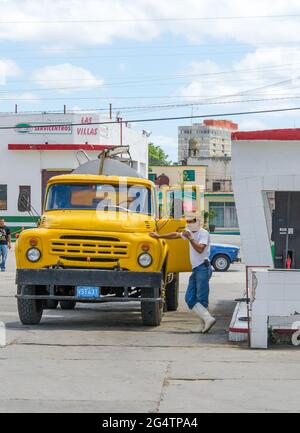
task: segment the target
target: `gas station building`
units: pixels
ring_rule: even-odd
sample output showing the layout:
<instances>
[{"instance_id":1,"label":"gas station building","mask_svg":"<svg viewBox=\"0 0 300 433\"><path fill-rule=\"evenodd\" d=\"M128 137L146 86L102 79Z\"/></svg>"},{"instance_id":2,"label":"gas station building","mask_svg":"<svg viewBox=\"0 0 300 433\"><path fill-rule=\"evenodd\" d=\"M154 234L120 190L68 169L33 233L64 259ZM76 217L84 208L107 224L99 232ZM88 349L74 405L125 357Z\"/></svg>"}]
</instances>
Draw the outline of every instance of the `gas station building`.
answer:
<instances>
[{"instance_id":1,"label":"gas station building","mask_svg":"<svg viewBox=\"0 0 300 433\"><path fill-rule=\"evenodd\" d=\"M48 179L55 175L69 173L79 165L79 161L84 162L85 154L78 154L78 150L84 150L90 159L96 159L102 149L112 146L130 146L130 153L132 160L132 167L146 177L148 172L148 138L144 135L133 130L130 124L119 122L114 123L109 119L97 113L49 113L1 114L0 119L0 168L0 216L4 217L8 226L15 232L22 227L32 227L35 219L25 214L20 212L18 208L18 198L20 190L27 190L30 194L30 202L37 213L41 213L45 187Z\"/></svg>"}]
</instances>

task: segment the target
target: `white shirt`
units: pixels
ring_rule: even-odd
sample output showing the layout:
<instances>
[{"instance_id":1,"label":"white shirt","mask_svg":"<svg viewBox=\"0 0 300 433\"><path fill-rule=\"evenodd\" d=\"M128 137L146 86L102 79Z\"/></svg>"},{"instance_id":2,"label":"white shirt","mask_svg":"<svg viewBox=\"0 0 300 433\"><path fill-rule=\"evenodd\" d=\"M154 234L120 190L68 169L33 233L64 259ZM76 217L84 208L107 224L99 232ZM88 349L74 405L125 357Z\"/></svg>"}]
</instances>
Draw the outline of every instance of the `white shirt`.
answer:
<instances>
[{"instance_id":1,"label":"white shirt","mask_svg":"<svg viewBox=\"0 0 300 433\"><path fill-rule=\"evenodd\" d=\"M192 232L193 238L197 243L207 245L207 246L202 253L197 252L194 248L190 242L190 258L191 264L193 269L201 265L206 261L204 260L209 260L210 254L210 236L209 232L204 229L200 229L200 230L194 233L193 234ZM182 233L181 236L183 239L187 240L187 239Z\"/></svg>"}]
</instances>

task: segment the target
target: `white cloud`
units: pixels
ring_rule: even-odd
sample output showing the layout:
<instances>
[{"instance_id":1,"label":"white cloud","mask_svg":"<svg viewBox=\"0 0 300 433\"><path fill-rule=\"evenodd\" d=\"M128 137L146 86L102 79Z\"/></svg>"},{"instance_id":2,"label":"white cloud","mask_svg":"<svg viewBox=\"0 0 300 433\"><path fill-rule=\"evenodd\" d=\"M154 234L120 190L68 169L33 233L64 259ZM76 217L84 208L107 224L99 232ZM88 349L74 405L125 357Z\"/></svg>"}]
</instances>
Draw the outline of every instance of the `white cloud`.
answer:
<instances>
[{"instance_id":1,"label":"white cloud","mask_svg":"<svg viewBox=\"0 0 300 433\"><path fill-rule=\"evenodd\" d=\"M120 72L125 72L127 69L127 65L125 63L121 63L120 62L119 67Z\"/></svg>"},{"instance_id":2,"label":"white cloud","mask_svg":"<svg viewBox=\"0 0 300 433\"><path fill-rule=\"evenodd\" d=\"M31 40L59 44L98 44L109 43L114 39L127 38L141 41L153 39L166 32L182 35L192 42L198 42L210 38L247 42L255 45L257 41L264 42L277 40L300 42L298 19L291 16L300 13L300 5L298 0L253 0L249 2L237 0L186 0L173 0L171 4L169 0L127 0L126 4L123 0L62 0L58 1L46 0L11 0L1 2L1 21L48 21L71 20L123 20L128 22L72 23L2 24L0 30L0 39L7 40L27 41ZM292 15L289 17L278 19L225 19L210 21L179 21L184 17L194 17L278 15L278 14ZM178 21L139 21L133 22L129 20L165 19L178 17Z\"/></svg>"},{"instance_id":3,"label":"white cloud","mask_svg":"<svg viewBox=\"0 0 300 433\"><path fill-rule=\"evenodd\" d=\"M17 76L21 74L21 71L17 64L13 61L8 59L0 59L0 85L5 85L8 77L12 77Z\"/></svg>"},{"instance_id":4,"label":"white cloud","mask_svg":"<svg viewBox=\"0 0 300 433\"><path fill-rule=\"evenodd\" d=\"M96 78L91 72L84 68L65 63L60 65L51 66L47 66L34 71L31 78L36 81L41 88L49 88L56 89L60 93L65 93L69 92L73 89L77 91L91 89L97 87L101 87L104 83L102 79Z\"/></svg>"},{"instance_id":5,"label":"white cloud","mask_svg":"<svg viewBox=\"0 0 300 433\"><path fill-rule=\"evenodd\" d=\"M178 149L177 138L169 137L170 136L157 135L153 135L150 140L154 143L152 144L160 146L169 157L168 159L174 162L178 161Z\"/></svg>"},{"instance_id":6,"label":"white cloud","mask_svg":"<svg viewBox=\"0 0 300 433\"><path fill-rule=\"evenodd\" d=\"M18 104L19 110L20 111L24 105L30 104L31 105L35 105L39 104L40 100L39 96L31 92L24 92L22 93L14 93L2 95L0 93L0 102L1 104L6 106L7 108L7 103L9 103L13 108L13 104Z\"/></svg>"},{"instance_id":7,"label":"white cloud","mask_svg":"<svg viewBox=\"0 0 300 433\"><path fill-rule=\"evenodd\" d=\"M244 58L237 62L234 62L226 68L214 62L207 60L203 62L192 63L185 71L196 75L187 86L180 89L179 92L187 101L204 104L207 109L212 109L216 112L225 111L240 111L282 108L288 108L299 104L300 100L294 98L300 95L300 48L291 48L276 47L267 51L260 48L251 53L246 54ZM231 73L223 73L229 71Z\"/></svg>"},{"instance_id":8,"label":"white cloud","mask_svg":"<svg viewBox=\"0 0 300 433\"><path fill-rule=\"evenodd\" d=\"M268 124L264 122L257 119L249 118L248 119L244 118L239 123L239 129L245 131L249 131L262 130L269 129L269 128Z\"/></svg>"}]
</instances>

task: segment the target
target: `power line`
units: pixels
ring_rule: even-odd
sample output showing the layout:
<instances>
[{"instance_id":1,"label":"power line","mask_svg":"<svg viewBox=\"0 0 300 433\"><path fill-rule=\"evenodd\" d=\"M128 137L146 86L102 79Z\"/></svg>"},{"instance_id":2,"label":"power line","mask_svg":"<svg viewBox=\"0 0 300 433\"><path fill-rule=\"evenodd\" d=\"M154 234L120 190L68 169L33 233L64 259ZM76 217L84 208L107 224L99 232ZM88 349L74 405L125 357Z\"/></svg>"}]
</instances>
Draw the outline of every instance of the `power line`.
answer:
<instances>
[{"instance_id":1,"label":"power line","mask_svg":"<svg viewBox=\"0 0 300 433\"><path fill-rule=\"evenodd\" d=\"M98 125L123 124L143 123L152 122L159 122L181 120L200 119L205 118L226 117L247 115L258 114L264 114L282 112L287 112L300 110L300 107L295 107L291 108L269 109L253 111L235 112L223 113L211 114L199 115L181 116L171 117L149 118L143 119L121 120L98 122L92 122L88 125ZM22 128L15 126L1 126L0 130L17 130ZM59 126L83 126L83 123L67 123L64 125L63 123ZM58 125L47 123L49 124L39 125L39 127L54 127ZM28 125L25 129L30 129L35 128L35 126Z\"/></svg>"},{"instance_id":2,"label":"power line","mask_svg":"<svg viewBox=\"0 0 300 433\"><path fill-rule=\"evenodd\" d=\"M28 88L19 89L1 90L0 94L4 94L14 92L33 92L56 91L64 90L69 91L79 90L88 91L94 88L103 89L109 87L136 87L137 84L149 83L148 86L155 85L151 82L156 81L156 86L172 85L170 82L157 84L157 81L164 80L176 80L181 79L178 77L188 77L188 73L187 75L179 75L167 78L152 78L133 81L129 81L105 83L97 85L93 85L90 87L61 87L39 88L28 89ZM158 97L151 96L151 99L158 99L191 98L203 99L204 97L212 99L242 95L246 93L253 93L259 90L280 86L285 86L289 85L295 87L299 87L299 85L293 81L300 78L298 75L293 78L266 84L257 88L247 89L227 95L190 95L156 96ZM73 100L77 98L71 97L55 98L35 97L26 98L22 97L14 97L12 98L0 98L0 100L9 101L14 100L18 101L45 100L50 100L54 99L59 100ZM128 99L132 98L137 99L141 99L148 98L148 96L124 97L110 97L98 96L100 97L87 98L89 97L83 98L78 97L77 99ZM226 82L232 81L237 82L241 82L245 81L249 82L256 81L266 81L262 78L250 79L244 80L228 79ZM86 79L86 81L97 81L96 77L95 79ZM216 81L205 81L206 84ZM186 85L186 81L180 83ZM199 76L195 74L197 78ZM43 82L46 80L40 80Z\"/></svg>"},{"instance_id":3,"label":"power line","mask_svg":"<svg viewBox=\"0 0 300 433\"><path fill-rule=\"evenodd\" d=\"M183 57L196 56L217 55L221 54L224 56L230 56L233 54L244 54L247 50L246 48L242 50L227 51L223 50L219 51L207 50L201 50L194 52L190 51L180 52L171 52L168 50L165 52L145 53L144 49L141 53L138 52L134 54L112 54L114 55L101 54L75 55L66 54L62 55L54 55L48 56L48 59L55 60L65 60L98 59L127 59L142 58L165 57ZM35 56L11 56L10 59L15 61L20 60L33 60L40 59L40 55ZM260 48L260 52L271 53L275 50L268 48Z\"/></svg>"},{"instance_id":4,"label":"power line","mask_svg":"<svg viewBox=\"0 0 300 433\"><path fill-rule=\"evenodd\" d=\"M236 103L247 102L251 102L275 100L282 99L280 100L291 99L298 99L298 96L294 96L271 98L264 98L252 100L246 99L248 100L229 101L209 102L221 97L222 98L228 98L236 96L241 96L248 92L246 91L230 95L208 96L210 97L196 96L183 96L187 99L192 98L203 99L203 102L197 102L182 104L170 104L166 106L176 106L185 106L206 105L215 104ZM100 96L98 97L54 97L46 98L30 97L26 98L22 97L6 98L0 98L0 101L19 101L23 102L40 101L47 101L60 100L64 101L71 100L69 101L78 100L97 100L102 101L104 98ZM141 99L142 97L134 97L122 98L118 98L119 99ZM114 99L108 97L104 99ZM165 107L166 105L161 105L161 107ZM146 105L142 108L148 108ZM166 99L163 96L162 99ZM145 99L147 97L143 97Z\"/></svg>"},{"instance_id":5,"label":"power line","mask_svg":"<svg viewBox=\"0 0 300 433\"><path fill-rule=\"evenodd\" d=\"M266 46L271 46L282 47L287 45L289 48L300 47L300 41L275 41L271 42L250 40L252 41L241 43L226 43L208 44L204 43L198 44L194 43L188 44L182 44L178 45L174 44L166 45L156 45L148 46L144 45L140 48L144 50L142 51L149 50L167 49L178 48L193 48L200 47L198 48L225 47L245 47L254 46L260 48ZM108 45L102 46L90 47L83 46L80 48L60 47L54 48L49 47L33 48L2 48L0 52L37 52L41 53L52 52L56 53L59 52L73 52L92 51L102 50L117 51L125 50L126 51L136 50L137 47L124 46L118 45L117 47Z\"/></svg>"},{"instance_id":6,"label":"power line","mask_svg":"<svg viewBox=\"0 0 300 433\"><path fill-rule=\"evenodd\" d=\"M91 85L80 86L79 83L77 86L57 87L51 87L29 88L24 87L22 88L15 88L7 90L0 90L0 94L5 94L15 92L38 92L69 91L67 92L76 91L90 91L96 89L116 88L123 87L121 88L137 87L137 85L142 85L146 83L149 85L147 87L173 86L174 82L168 82L174 79L176 84L190 84L190 80L188 78L184 81L177 81L181 79L166 78L158 80L154 83L152 81L154 80L146 80L128 81L112 83L107 82L102 84L95 84L91 83ZM263 78L252 78L247 79L246 78L242 79L230 79L226 80L226 83L232 82L236 83L241 82L261 82L266 80ZM296 84L292 82L299 77L297 77L274 84L270 83L265 85L260 88L272 87L276 85L287 84L289 83ZM205 84L210 84L219 83L219 80L210 80L205 80ZM241 92L251 92L252 89L248 90L241 90ZM186 96L178 95L173 96L180 98ZM203 95L209 97L214 95ZM168 81L167 83L159 81ZM195 96L194 94L189 97Z\"/></svg>"},{"instance_id":7,"label":"power line","mask_svg":"<svg viewBox=\"0 0 300 433\"><path fill-rule=\"evenodd\" d=\"M223 95L213 95L205 97L203 95L196 97L206 101L215 100L219 98L230 98L238 96L242 96L249 93L256 94L255 92L280 86L286 86L289 84L293 84L294 79L300 79L298 76L292 79L283 80L278 82L266 84L266 85L255 88L245 90L231 94ZM85 99L99 99L102 97L71 97L57 98L59 97L53 98L54 97L48 98L36 98L32 97L26 98L22 98L14 97L13 99L9 98L0 98L0 100L5 101L15 100L20 101L29 101L40 100L38 101L47 100L72 100L76 99L80 100ZM192 104L185 104L185 106L190 105L188 106L196 105L196 102ZM291 99L290 97L286 98L282 97L276 99ZM63 88L66 90L73 90L70 88ZM36 91L41 91L44 89L36 89ZM260 100L272 100L264 98ZM62 90L62 88L57 88L57 90ZM3 91L2 93L6 93L9 91ZM227 103L232 103L232 101L227 101ZM188 98L185 94L183 97ZM45 89L48 90L55 90L53 89ZM223 102L218 102L219 105ZM204 105L208 104L207 101ZM240 102L245 102L243 101L237 101ZM255 101L259 101L258 99ZM195 95L192 96L195 97Z\"/></svg>"},{"instance_id":8,"label":"power line","mask_svg":"<svg viewBox=\"0 0 300 433\"><path fill-rule=\"evenodd\" d=\"M202 17L184 17L148 18L115 19L76 19L68 20L64 19L58 20L10 20L9 18L0 20L0 24L76 24L85 23L89 24L96 23L127 23L158 22L166 22L207 21L230 20L242 20L271 19L294 18L299 18L300 14L280 14L276 15L260 15L238 16L218 16L208 17L210 16Z\"/></svg>"},{"instance_id":9,"label":"power line","mask_svg":"<svg viewBox=\"0 0 300 433\"><path fill-rule=\"evenodd\" d=\"M234 69L216 72L208 73L179 74L164 75L160 75L154 76L153 75L141 77L136 77L138 80L143 79L148 79L154 81L163 77L165 79L179 78L188 77L192 77L219 76L229 74L244 73L261 71L270 70L280 70L283 68L287 68L286 71L291 69L287 67L296 67L300 65L298 61L297 63L293 63L285 64L274 66L267 65L256 68ZM39 82L65 82L67 79L61 79L41 79L19 80L8 80L8 83L16 83ZM74 78L70 77L67 81L94 81L96 78ZM115 78L116 81L120 78Z\"/></svg>"},{"instance_id":10,"label":"power line","mask_svg":"<svg viewBox=\"0 0 300 433\"><path fill-rule=\"evenodd\" d=\"M104 97L101 96L97 97L56 97L46 98L30 97L26 98L22 97L6 98L0 98L0 101L4 102L7 101L9 102L14 101L28 102L37 101L57 101L62 100L60 101L92 100L96 100L100 101L106 99L106 100L121 99L166 99L166 97L146 97L148 96L140 97L142 96L134 97ZM191 106L194 105L209 105L217 102L208 102L221 97L219 96L211 96L203 98L202 96L195 96L193 95L189 96L187 95L182 98L188 99L193 98L201 98L205 100L201 103L196 101L187 105ZM265 98L253 100L254 101L265 101L279 99L298 99L298 96L288 96L290 97L272 98ZM220 101L216 104L243 102L249 102L252 100L240 100L238 101ZM220 96L225 98L226 97L239 96L240 94L224 96ZM177 104L177 106L182 105L186 105L184 104Z\"/></svg>"},{"instance_id":11,"label":"power line","mask_svg":"<svg viewBox=\"0 0 300 433\"><path fill-rule=\"evenodd\" d=\"M151 105L124 107L115 107L113 111L127 111L131 110L158 109L183 108L188 107L195 107L205 105L212 105L233 104L238 103L261 102L266 102L270 101L283 100L300 99L300 95L293 95L291 96L286 96L280 97L280 96L272 98L263 98L240 100L221 101L205 102L197 102L181 104L169 104L155 105ZM98 109L102 111L107 111L107 109Z\"/></svg>"}]
</instances>

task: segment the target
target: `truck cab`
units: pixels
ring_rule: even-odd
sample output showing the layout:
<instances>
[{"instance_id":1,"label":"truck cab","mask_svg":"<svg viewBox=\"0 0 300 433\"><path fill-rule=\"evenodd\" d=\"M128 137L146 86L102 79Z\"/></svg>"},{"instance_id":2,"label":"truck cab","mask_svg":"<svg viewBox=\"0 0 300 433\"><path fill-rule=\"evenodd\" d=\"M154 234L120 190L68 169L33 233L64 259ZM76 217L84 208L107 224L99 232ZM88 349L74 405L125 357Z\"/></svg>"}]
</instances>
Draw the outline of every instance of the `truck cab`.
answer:
<instances>
[{"instance_id":1,"label":"truck cab","mask_svg":"<svg viewBox=\"0 0 300 433\"><path fill-rule=\"evenodd\" d=\"M60 302L61 307L67 309L74 308L77 302L141 302L141 315L143 324L147 326L159 326L164 310L175 311L178 306L178 278L179 272L190 270L188 244L182 240L168 241L149 237L150 232L164 233L172 231L182 231L186 225L183 215L159 215L159 205L157 188L151 181L142 178L81 174L71 174L51 178L47 186L43 213L38 228L23 231L16 243L17 281L17 297L19 316L22 324L39 324L44 310ZM165 191L169 198L163 200L165 207L170 205L170 193Z\"/></svg>"}]
</instances>

